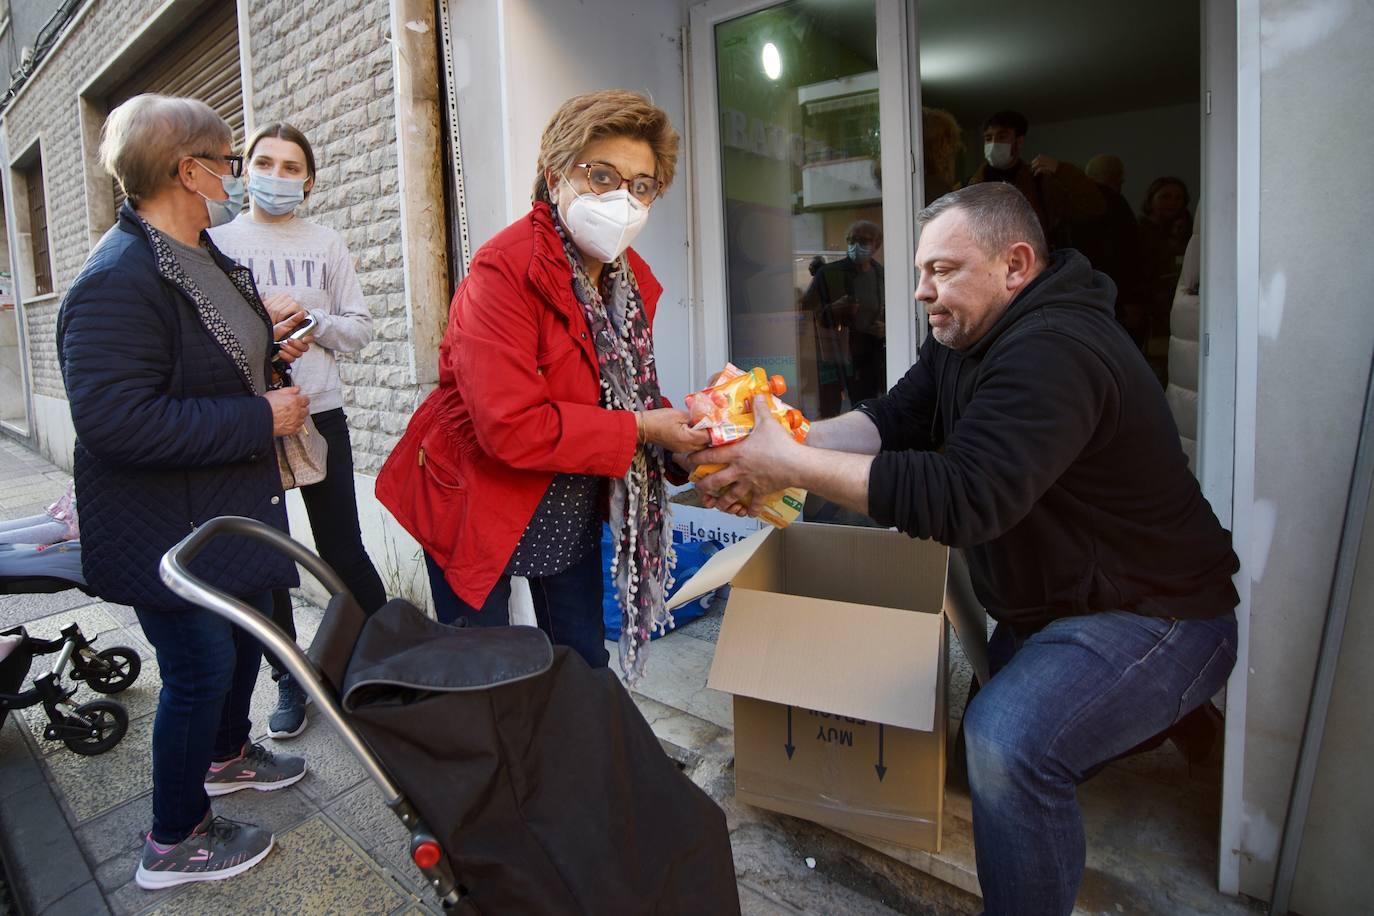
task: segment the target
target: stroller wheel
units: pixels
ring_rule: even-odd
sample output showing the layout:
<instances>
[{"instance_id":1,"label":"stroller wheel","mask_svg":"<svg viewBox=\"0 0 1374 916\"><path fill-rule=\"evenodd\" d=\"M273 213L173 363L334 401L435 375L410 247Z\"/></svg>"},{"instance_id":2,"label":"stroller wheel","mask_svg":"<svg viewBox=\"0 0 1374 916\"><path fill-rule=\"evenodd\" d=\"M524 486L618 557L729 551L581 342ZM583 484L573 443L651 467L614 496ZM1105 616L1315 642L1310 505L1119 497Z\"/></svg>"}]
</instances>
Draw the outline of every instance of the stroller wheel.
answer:
<instances>
[{"instance_id":1,"label":"stroller wheel","mask_svg":"<svg viewBox=\"0 0 1374 916\"><path fill-rule=\"evenodd\" d=\"M135 681L141 671L141 658L133 648L117 646L100 651L94 658L90 658L78 668L81 678L95 691L102 694L113 694L123 691ZM74 670L73 675L75 680L78 672Z\"/></svg>"},{"instance_id":2,"label":"stroller wheel","mask_svg":"<svg viewBox=\"0 0 1374 916\"><path fill-rule=\"evenodd\" d=\"M66 725L70 728L83 727L87 734L80 737L64 737L63 741L69 749L78 754L86 756L98 755L116 746L127 731L128 719L125 709L118 703L106 700L96 700L77 707L66 719Z\"/></svg>"}]
</instances>

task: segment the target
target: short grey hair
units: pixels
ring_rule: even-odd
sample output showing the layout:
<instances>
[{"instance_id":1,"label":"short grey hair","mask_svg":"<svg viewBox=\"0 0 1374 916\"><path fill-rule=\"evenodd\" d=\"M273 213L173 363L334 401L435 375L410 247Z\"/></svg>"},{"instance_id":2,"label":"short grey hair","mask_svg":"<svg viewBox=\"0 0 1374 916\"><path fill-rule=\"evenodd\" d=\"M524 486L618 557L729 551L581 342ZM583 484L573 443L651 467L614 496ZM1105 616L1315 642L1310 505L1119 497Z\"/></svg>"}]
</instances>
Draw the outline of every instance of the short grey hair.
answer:
<instances>
[{"instance_id":1,"label":"short grey hair","mask_svg":"<svg viewBox=\"0 0 1374 916\"><path fill-rule=\"evenodd\" d=\"M920 211L917 216L918 226L924 226L950 211L960 211L966 216L968 232L973 241L988 255L999 255L1015 244L1023 242L1031 245L1040 264L1048 261L1048 245L1038 216L1026 197L1012 184L1001 182L982 182L945 194Z\"/></svg>"},{"instance_id":2,"label":"short grey hair","mask_svg":"<svg viewBox=\"0 0 1374 916\"><path fill-rule=\"evenodd\" d=\"M100 161L105 170L117 180L127 198L136 205L157 192L174 176L181 160L187 156L217 152L232 144L232 132L228 124L207 104L195 99L147 93L131 97L110 113L104 125L100 147Z\"/></svg>"}]
</instances>

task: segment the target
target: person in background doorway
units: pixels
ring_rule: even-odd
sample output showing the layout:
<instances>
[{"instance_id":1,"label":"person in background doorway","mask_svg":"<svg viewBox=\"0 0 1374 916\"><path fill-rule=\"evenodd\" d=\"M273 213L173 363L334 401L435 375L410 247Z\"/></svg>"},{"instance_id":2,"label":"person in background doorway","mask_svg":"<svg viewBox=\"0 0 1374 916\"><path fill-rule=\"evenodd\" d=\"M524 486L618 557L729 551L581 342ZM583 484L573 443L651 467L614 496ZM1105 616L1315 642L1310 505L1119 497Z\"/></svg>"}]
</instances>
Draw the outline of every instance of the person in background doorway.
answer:
<instances>
[{"instance_id":1,"label":"person in background doorway","mask_svg":"<svg viewBox=\"0 0 1374 916\"><path fill-rule=\"evenodd\" d=\"M739 514L750 500L797 485L908 533L965 550L976 596L998 624L988 649L992 675L966 709L964 724L978 878L987 916L1069 916L1085 869L1086 846L1076 787L1111 761L1178 722L1222 688L1236 660L1237 556L1185 459L1163 391L1113 314L1110 282L1076 251L1049 252L1037 216L1022 195L1001 184L977 184L945 196L919 213L918 298L927 306L932 328L914 365L888 394L838 418L817 421L802 445L775 424L761 424L741 442L692 455L688 463L727 465L697 483L705 502Z\"/></svg>"},{"instance_id":2,"label":"person in background doorway","mask_svg":"<svg viewBox=\"0 0 1374 916\"><path fill-rule=\"evenodd\" d=\"M316 186L316 160L306 135L287 123L276 122L259 128L244 146L250 209L209 233L220 249L250 269L273 321L294 323L308 316L318 322L312 334L315 344L292 368L292 379L310 399L311 417L328 445L325 479L300 488L318 553L340 576L364 611L373 613L387 601L383 584L363 544L354 484L352 450L336 353L356 353L373 338L372 320L347 247L338 231L295 215ZM276 657L268 654L278 686L278 706L269 719L269 736L280 739L298 736L306 726L305 693L293 680ZM290 592L281 589L273 594L273 620L294 640L296 633Z\"/></svg>"},{"instance_id":3,"label":"person in background doorway","mask_svg":"<svg viewBox=\"0 0 1374 916\"><path fill-rule=\"evenodd\" d=\"M1069 229L1071 223L1098 218L1105 212L1106 204L1094 183L1076 166L1042 153L1036 156L1028 163L1021 158L1028 130L1028 120L1020 112L1004 110L991 115L984 125L984 161L966 184L995 181L1008 183L1018 188L1030 203L1052 248L1073 247Z\"/></svg>"},{"instance_id":4,"label":"person in background doorway","mask_svg":"<svg viewBox=\"0 0 1374 916\"><path fill-rule=\"evenodd\" d=\"M922 138L925 205L929 204L939 197L958 188L957 160L964 147L961 128L951 113L943 109L922 106Z\"/></svg>"},{"instance_id":5,"label":"person in background doorway","mask_svg":"<svg viewBox=\"0 0 1374 916\"><path fill-rule=\"evenodd\" d=\"M1140 268L1137 298L1147 309L1149 327L1147 353L1162 383L1167 383L1167 343L1171 308L1189 238L1192 234L1192 216L1188 209L1190 201L1187 185L1175 176L1162 176L1151 182L1144 197L1138 225L1139 262Z\"/></svg>"},{"instance_id":6,"label":"person in background doorway","mask_svg":"<svg viewBox=\"0 0 1374 916\"><path fill-rule=\"evenodd\" d=\"M1138 300L1139 262L1136 219L1132 208L1121 193L1124 182L1124 164L1119 157L1109 154L1098 154L1088 161L1085 172L1096 185L1105 202L1106 210L1100 217L1073 224L1071 234L1077 248L1095 268L1111 278L1116 288L1116 316L1143 351L1148 327L1148 314L1144 304Z\"/></svg>"},{"instance_id":7,"label":"person in background doorway","mask_svg":"<svg viewBox=\"0 0 1374 916\"><path fill-rule=\"evenodd\" d=\"M569 646L594 668L608 666L603 623L602 519L608 517L615 546L612 568L625 618L619 650L622 669L632 681L642 673L650 632L665 626L669 544L666 487L673 453L696 451L710 440L706 431L689 429L687 413L668 407L660 392L654 354L653 320L662 288L631 245L675 175L679 138L666 113L637 92L605 90L572 97L560 107L542 133L531 211L481 246L454 297L440 354L438 388L425 399L378 476L377 496L423 547L439 621L480 626L507 625L511 576L529 577L537 622L555 644Z\"/></svg>"},{"instance_id":8,"label":"person in background doorway","mask_svg":"<svg viewBox=\"0 0 1374 916\"><path fill-rule=\"evenodd\" d=\"M824 265L815 275L802 300L803 308L811 313L816 330L821 375L821 416L833 416L840 411L842 393L848 393L851 405L885 391L885 269L873 256L882 245L882 230L875 222L859 220L851 224L846 233L847 257ZM827 367L833 371L834 382L826 385Z\"/></svg>"},{"instance_id":9,"label":"person in background doorway","mask_svg":"<svg viewBox=\"0 0 1374 916\"><path fill-rule=\"evenodd\" d=\"M144 93L119 105L107 118L100 147L101 162L127 195L116 223L97 244L63 299L57 322L57 352L77 439L74 456L86 582L106 602L131 605L156 655L162 684L152 734L152 827L144 843L134 880L145 890L229 878L262 862L275 844L271 831L213 815L208 797L248 789L272 792L302 779L306 762L251 742L250 704L261 661L261 644L218 614L180 599L163 584L158 569L164 554L198 526L220 515L246 516L286 532L286 512L273 438L298 431L308 415L309 400L295 387L274 388L273 342L290 333L292 323L272 324L247 271L220 252L205 230L233 218L243 206L242 159L231 152L232 130L209 106L197 100ZM270 614L272 589L294 586L297 572L287 556L256 539L224 538L209 544L190 566L206 585ZM305 344L284 343L282 358L299 358Z\"/></svg>"}]
</instances>

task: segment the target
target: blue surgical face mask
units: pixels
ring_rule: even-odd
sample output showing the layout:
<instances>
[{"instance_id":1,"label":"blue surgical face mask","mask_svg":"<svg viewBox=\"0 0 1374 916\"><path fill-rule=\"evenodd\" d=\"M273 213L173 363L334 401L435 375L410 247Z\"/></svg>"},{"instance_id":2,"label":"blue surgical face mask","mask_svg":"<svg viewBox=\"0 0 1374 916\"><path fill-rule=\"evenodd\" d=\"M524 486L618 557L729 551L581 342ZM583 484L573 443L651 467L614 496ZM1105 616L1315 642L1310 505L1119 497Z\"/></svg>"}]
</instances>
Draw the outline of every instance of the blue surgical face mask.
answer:
<instances>
[{"instance_id":1,"label":"blue surgical face mask","mask_svg":"<svg viewBox=\"0 0 1374 916\"><path fill-rule=\"evenodd\" d=\"M228 197L224 200L213 200L200 193L206 204L211 227L219 226L232 221L242 210L247 195L243 178L225 174L218 176ZM214 170L204 166L214 175Z\"/></svg>"},{"instance_id":2,"label":"blue surgical face mask","mask_svg":"<svg viewBox=\"0 0 1374 916\"><path fill-rule=\"evenodd\" d=\"M852 260L858 263L865 263L872 259L873 251L873 247L868 245L863 245L852 241L848 246L847 251L848 257Z\"/></svg>"},{"instance_id":3,"label":"blue surgical face mask","mask_svg":"<svg viewBox=\"0 0 1374 916\"><path fill-rule=\"evenodd\" d=\"M254 206L273 216L281 216L291 212L303 202L305 179L285 178L256 173L252 173L249 178L248 192Z\"/></svg>"}]
</instances>

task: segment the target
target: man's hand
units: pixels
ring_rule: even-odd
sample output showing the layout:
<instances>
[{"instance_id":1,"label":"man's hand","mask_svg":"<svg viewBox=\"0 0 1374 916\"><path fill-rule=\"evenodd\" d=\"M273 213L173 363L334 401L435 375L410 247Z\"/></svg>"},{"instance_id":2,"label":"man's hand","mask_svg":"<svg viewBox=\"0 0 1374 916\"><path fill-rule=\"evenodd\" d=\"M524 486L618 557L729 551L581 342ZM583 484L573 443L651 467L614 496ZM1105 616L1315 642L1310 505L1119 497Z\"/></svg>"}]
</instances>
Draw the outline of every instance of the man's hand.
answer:
<instances>
[{"instance_id":1,"label":"man's hand","mask_svg":"<svg viewBox=\"0 0 1374 916\"><path fill-rule=\"evenodd\" d=\"M670 453L693 452L710 444L709 431L690 429L690 416L682 411L672 408L661 408L642 412L642 421L646 442L661 446Z\"/></svg>"},{"instance_id":2,"label":"man's hand","mask_svg":"<svg viewBox=\"0 0 1374 916\"><path fill-rule=\"evenodd\" d=\"M1045 154L1039 154L1030 163L1031 169L1034 175L1039 176L1043 174L1050 175L1055 174L1059 166L1058 160Z\"/></svg>"},{"instance_id":3,"label":"man's hand","mask_svg":"<svg viewBox=\"0 0 1374 916\"><path fill-rule=\"evenodd\" d=\"M707 476L696 484L704 505L738 515L747 515L747 506L797 484L791 462L804 447L789 435L769 412L767 398L756 396L752 405L756 421L752 432L740 442L699 452L686 459L691 468L713 464L726 464L725 468Z\"/></svg>"},{"instance_id":4,"label":"man's hand","mask_svg":"<svg viewBox=\"0 0 1374 916\"><path fill-rule=\"evenodd\" d=\"M293 386L269 391L264 395L272 410L274 437L289 435L299 430L308 416L309 398L301 393L299 387Z\"/></svg>"}]
</instances>

